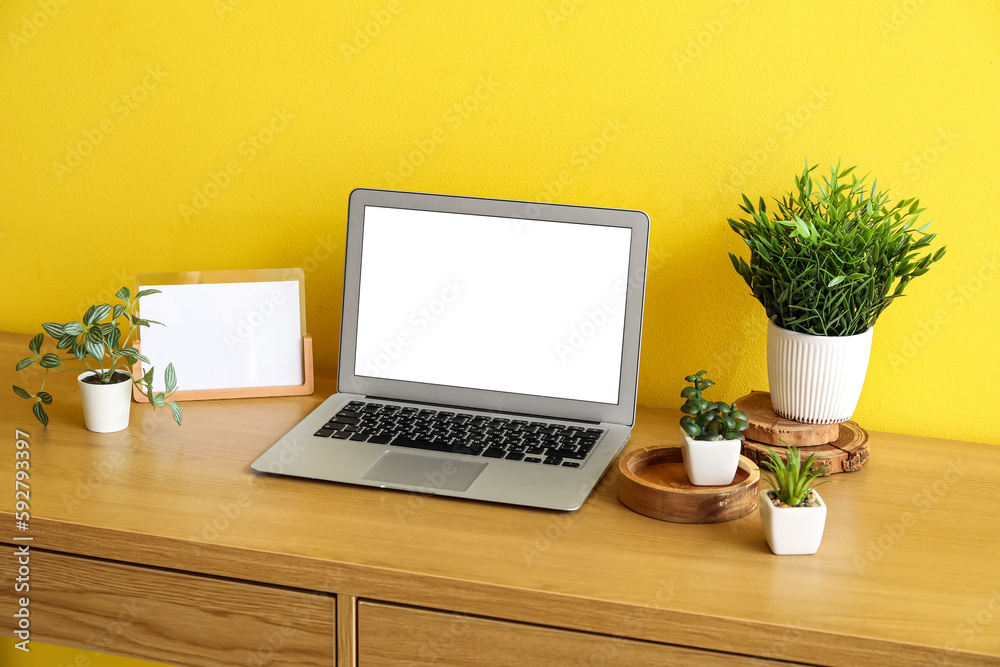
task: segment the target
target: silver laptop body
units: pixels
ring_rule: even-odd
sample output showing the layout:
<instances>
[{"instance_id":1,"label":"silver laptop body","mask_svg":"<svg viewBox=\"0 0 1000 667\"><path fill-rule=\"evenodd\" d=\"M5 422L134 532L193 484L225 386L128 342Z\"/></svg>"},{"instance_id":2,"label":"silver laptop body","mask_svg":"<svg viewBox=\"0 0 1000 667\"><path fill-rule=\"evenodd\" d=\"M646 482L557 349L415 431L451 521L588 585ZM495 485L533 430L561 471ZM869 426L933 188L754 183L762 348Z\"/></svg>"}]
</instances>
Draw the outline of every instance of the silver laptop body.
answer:
<instances>
[{"instance_id":1,"label":"silver laptop body","mask_svg":"<svg viewBox=\"0 0 1000 667\"><path fill-rule=\"evenodd\" d=\"M640 211L366 189L350 193L337 393L331 396L251 465L254 471L559 510L578 509L630 437L635 415L649 225L648 216Z\"/></svg>"}]
</instances>

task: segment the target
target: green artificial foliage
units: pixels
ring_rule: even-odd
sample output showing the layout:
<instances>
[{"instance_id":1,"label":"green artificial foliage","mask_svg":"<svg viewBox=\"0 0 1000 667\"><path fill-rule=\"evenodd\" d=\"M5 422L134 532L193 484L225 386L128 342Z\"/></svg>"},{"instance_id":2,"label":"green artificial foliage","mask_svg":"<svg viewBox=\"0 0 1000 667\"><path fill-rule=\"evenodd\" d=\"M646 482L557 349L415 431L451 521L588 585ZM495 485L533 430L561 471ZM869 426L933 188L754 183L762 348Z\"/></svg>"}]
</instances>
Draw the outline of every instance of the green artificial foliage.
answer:
<instances>
[{"instance_id":1,"label":"green artificial foliage","mask_svg":"<svg viewBox=\"0 0 1000 667\"><path fill-rule=\"evenodd\" d=\"M33 337L28 346L32 355L17 363L16 370L20 371L36 363L46 370L39 391L33 394L16 385L12 388L18 396L33 401L33 411L38 421L47 426L49 418L43 407L52 403L53 398L44 388L49 372L59 372L92 370L103 384L111 383L115 372L125 373L145 394L154 408L169 405L176 424L181 424L182 416L178 402L168 400L177 388L176 373L171 363L165 369L165 392L153 392L154 369L150 368L143 376L135 378L131 367L139 361L149 364L149 359L142 355L137 348L129 346L139 328L162 323L138 317L137 305L140 298L161 292L155 289L141 290L133 298L128 287L122 287L115 295L122 303L114 305L102 304L90 306L80 322L59 323L46 323L41 326L56 342L56 349L67 350L69 356L61 357L54 353L41 354L44 332ZM85 367L61 368L63 361L79 360ZM127 333L123 335L118 321L127 326Z\"/></svg>"},{"instance_id":2,"label":"green artificial foliage","mask_svg":"<svg viewBox=\"0 0 1000 667\"><path fill-rule=\"evenodd\" d=\"M816 455L810 455L805 461L801 461L801 452L793 446L788 447L785 461L772 449L764 445L768 453L768 460L763 462L765 476L776 494L779 501L793 507L799 507L816 486L826 483L826 481L813 485L813 481L826 472L826 468L821 467L816 469L811 468Z\"/></svg>"},{"instance_id":3,"label":"green artificial foliage","mask_svg":"<svg viewBox=\"0 0 1000 667\"><path fill-rule=\"evenodd\" d=\"M744 439L742 432L749 426L747 413L737 409L734 404L707 401L702 396L702 392L716 383L703 377L707 372L703 370L684 378L694 386L684 388L680 395L686 399L681 409L686 415L680 419L680 426L686 434L694 439L703 441Z\"/></svg>"},{"instance_id":4,"label":"green artificial foliage","mask_svg":"<svg viewBox=\"0 0 1000 667\"><path fill-rule=\"evenodd\" d=\"M783 329L806 334L829 336L851 336L867 331L894 299L901 297L912 279L927 272L931 264L946 254L943 246L931 255L928 247L937 235L924 233L932 222L916 225L922 210L917 199L904 199L890 206L888 192L878 191L876 181L867 186L867 176L859 179L851 174L856 167L831 166L831 175L820 182L813 180L809 163L795 180L796 191L777 201L777 214L768 211L762 196L756 208L745 194L741 208L751 219L728 220L730 227L743 238L751 252L749 263L730 252L731 262L763 307L768 318Z\"/></svg>"}]
</instances>

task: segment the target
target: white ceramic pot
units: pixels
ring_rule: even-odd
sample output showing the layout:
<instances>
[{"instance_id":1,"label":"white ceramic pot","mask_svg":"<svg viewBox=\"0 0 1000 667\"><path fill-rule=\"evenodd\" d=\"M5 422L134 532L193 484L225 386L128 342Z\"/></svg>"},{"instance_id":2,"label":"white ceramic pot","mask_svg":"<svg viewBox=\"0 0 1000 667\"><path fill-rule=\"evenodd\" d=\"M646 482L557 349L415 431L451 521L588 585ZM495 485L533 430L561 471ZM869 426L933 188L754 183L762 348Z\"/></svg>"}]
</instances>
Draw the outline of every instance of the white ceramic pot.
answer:
<instances>
[{"instance_id":1,"label":"white ceramic pot","mask_svg":"<svg viewBox=\"0 0 1000 667\"><path fill-rule=\"evenodd\" d=\"M780 416L800 422L819 424L839 423L850 419L859 401L868 366L874 329L852 336L817 336L792 332L768 322L767 359L769 390L774 411Z\"/></svg>"},{"instance_id":2,"label":"white ceramic pot","mask_svg":"<svg viewBox=\"0 0 1000 667\"><path fill-rule=\"evenodd\" d=\"M94 432L105 433L119 431L128 428L131 403L132 382L128 381L110 384L91 384L83 382L83 378L93 375L91 370L78 375L78 381L86 428Z\"/></svg>"},{"instance_id":3,"label":"white ceramic pot","mask_svg":"<svg viewBox=\"0 0 1000 667\"><path fill-rule=\"evenodd\" d=\"M681 430L683 440L682 453L686 473L693 486L727 486L733 483L739 462L742 445L742 440L701 441L693 439Z\"/></svg>"},{"instance_id":4,"label":"white ceramic pot","mask_svg":"<svg viewBox=\"0 0 1000 667\"><path fill-rule=\"evenodd\" d=\"M759 504L761 520L766 540L772 552L777 555L807 555L816 553L820 545L824 531L827 508L822 499L816 491L812 491L818 503L815 507L776 507L767 495L768 490L760 490Z\"/></svg>"}]
</instances>

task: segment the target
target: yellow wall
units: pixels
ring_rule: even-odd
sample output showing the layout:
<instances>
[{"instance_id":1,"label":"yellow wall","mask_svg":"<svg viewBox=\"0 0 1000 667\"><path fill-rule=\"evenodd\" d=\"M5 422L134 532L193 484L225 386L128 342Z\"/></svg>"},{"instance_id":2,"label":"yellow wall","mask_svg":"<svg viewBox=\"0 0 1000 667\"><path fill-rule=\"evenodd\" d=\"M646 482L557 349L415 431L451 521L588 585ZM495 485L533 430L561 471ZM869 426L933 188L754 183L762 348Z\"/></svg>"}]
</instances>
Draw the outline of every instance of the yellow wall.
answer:
<instances>
[{"instance_id":1,"label":"yellow wall","mask_svg":"<svg viewBox=\"0 0 1000 667\"><path fill-rule=\"evenodd\" d=\"M160 3L6 0L0 4L0 100L0 274L4 290L0 329L35 333L42 321L71 319L141 271L301 266L307 270L308 318L320 367L335 366L347 193L362 186L642 208L653 222L640 392L640 403L678 407L683 375L704 367L719 383L714 398L733 398L766 385L763 312L728 263L726 252L741 248L725 219L738 213L740 194L780 196L804 161L858 163L901 197L920 196L950 253L888 310L876 329L872 363L856 420L873 429L1000 443L990 412L958 416L958 404L995 405L1000 364L997 346L1000 234L994 211L998 165L998 4L992 1L870 0L812 3L785 0L702 0L688 3L550 0L537 3L445 1L269 2L262 0L194 0Z\"/></svg>"}]
</instances>

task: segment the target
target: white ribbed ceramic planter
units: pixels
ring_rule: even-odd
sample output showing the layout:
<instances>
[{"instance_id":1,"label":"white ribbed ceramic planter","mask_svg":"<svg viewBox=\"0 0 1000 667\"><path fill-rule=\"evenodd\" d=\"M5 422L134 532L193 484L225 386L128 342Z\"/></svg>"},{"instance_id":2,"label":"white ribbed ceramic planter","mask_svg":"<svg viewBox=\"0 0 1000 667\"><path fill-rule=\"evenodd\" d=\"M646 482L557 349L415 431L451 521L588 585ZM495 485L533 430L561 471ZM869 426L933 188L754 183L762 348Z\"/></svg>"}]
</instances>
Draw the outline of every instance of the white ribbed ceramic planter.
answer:
<instances>
[{"instance_id":1,"label":"white ribbed ceramic planter","mask_svg":"<svg viewBox=\"0 0 1000 667\"><path fill-rule=\"evenodd\" d=\"M768 322L767 357L769 389L774 411L780 416L800 422L819 424L839 423L850 419L857 405L863 386L868 366L873 336L873 328L855 336L815 336L788 331Z\"/></svg>"},{"instance_id":2,"label":"white ribbed ceramic planter","mask_svg":"<svg viewBox=\"0 0 1000 667\"><path fill-rule=\"evenodd\" d=\"M86 428L94 432L103 433L119 431L128 428L131 402L132 381L127 381L105 385L99 384L91 384L83 382L83 378L94 374L88 371L78 375L78 381Z\"/></svg>"},{"instance_id":3,"label":"white ribbed ceramic planter","mask_svg":"<svg viewBox=\"0 0 1000 667\"><path fill-rule=\"evenodd\" d=\"M742 441L738 439L709 441L695 440L681 430L682 440L682 454L685 470L692 485L699 486L727 486L733 483L739 462L742 445Z\"/></svg>"},{"instance_id":4,"label":"white ribbed ceramic planter","mask_svg":"<svg viewBox=\"0 0 1000 667\"><path fill-rule=\"evenodd\" d=\"M827 508L822 499L816 491L812 492L818 502L818 506L810 507L776 507L767 495L768 490L761 490L759 501L761 521L767 543L775 555L806 555L816 553L820 545L824 531Z\"/></svg>"}]
</instances>

